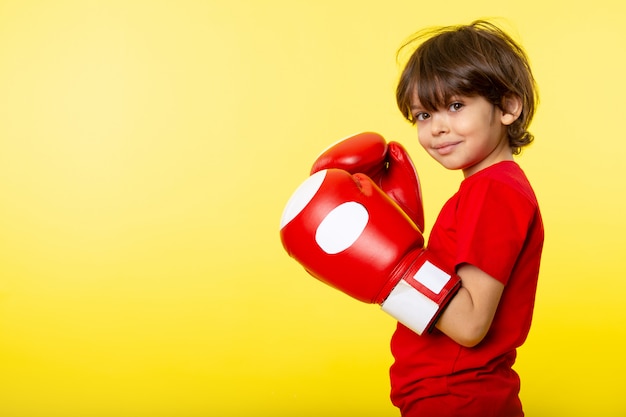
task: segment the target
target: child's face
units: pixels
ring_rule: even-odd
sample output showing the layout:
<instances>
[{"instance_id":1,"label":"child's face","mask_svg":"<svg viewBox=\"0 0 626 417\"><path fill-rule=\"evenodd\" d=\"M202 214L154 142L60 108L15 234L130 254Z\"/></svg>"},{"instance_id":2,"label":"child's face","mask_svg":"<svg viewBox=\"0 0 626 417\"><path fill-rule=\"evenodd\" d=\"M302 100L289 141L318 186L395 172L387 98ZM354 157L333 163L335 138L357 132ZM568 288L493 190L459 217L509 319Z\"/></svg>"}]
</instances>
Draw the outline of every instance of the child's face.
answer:
<instances>
[{"instance_id":1,"label":"child's face","mask_svg":"<svg viewBox=\"0 0 626 417\"><path fill-rule=\"evenodd\" d=\"M414 94L411 109L418 131L418 139L420 143L431 156L446 168L454 170L461 169L466 177L480 170L503 160L513 160L512 152L507 139L506 130L508 118L502 110L489 102L483 96L463 97L453 97L447 108L440 108L432 112L426 110L422 107L416 94Z\"/></svg>"}]
</instances>

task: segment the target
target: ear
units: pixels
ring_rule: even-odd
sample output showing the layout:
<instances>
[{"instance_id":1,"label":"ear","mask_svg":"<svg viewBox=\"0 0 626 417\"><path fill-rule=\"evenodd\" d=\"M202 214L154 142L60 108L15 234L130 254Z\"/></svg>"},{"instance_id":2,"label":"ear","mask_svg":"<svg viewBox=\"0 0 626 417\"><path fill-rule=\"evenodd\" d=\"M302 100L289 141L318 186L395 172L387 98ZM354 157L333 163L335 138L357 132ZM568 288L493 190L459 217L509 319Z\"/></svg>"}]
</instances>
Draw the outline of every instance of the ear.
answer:
<instances>
[{"instance_id":1,"label":"ear","mask_svg":"<svg viewBox=\"0 0 626 417\"><path fill-rule=\"evenodd\" d=\"M523 108L522 101L520 97L516 95L510 95L504 97L502 101L502 112L501 121L503 125L510 125L518 119L521 114Z\"/></svg>"}]
</instances>

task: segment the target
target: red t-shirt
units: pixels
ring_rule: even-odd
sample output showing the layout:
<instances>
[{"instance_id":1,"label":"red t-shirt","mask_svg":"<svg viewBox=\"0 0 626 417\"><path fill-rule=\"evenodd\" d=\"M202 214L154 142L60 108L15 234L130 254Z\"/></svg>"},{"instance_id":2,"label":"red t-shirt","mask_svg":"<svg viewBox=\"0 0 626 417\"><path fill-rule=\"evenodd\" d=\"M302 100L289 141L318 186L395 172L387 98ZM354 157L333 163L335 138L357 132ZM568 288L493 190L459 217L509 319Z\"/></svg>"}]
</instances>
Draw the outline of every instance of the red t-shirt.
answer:
<instances>
[{"instance_id":1,"label":"red t-shirt","mask_svg":"<svg viewBox=\"0 0 626 417\"><path fill-rule=\"evenodd\" d=\"M480 375L505 367L509 370L515 360L516 350L526 339L531 323L544 236L542 220L535 195L522 169L514 161L503 161L478 172L463 181L457 193L444 205L431 232L428 247L441 258L445 267L454 270L464 263L472 264L504 284L504 290L490 330L482 342L472 348L463 347L438 330L420 336L399 323L390 345L395 361L390 370L391 384L391 397L394 404L401 408L421 398L450 394L452 390L450 379L456 375L472 375L463 382L480 384ZM507 371L512 379L518 378L514 371Z\"/></svg>"}]
</instances>

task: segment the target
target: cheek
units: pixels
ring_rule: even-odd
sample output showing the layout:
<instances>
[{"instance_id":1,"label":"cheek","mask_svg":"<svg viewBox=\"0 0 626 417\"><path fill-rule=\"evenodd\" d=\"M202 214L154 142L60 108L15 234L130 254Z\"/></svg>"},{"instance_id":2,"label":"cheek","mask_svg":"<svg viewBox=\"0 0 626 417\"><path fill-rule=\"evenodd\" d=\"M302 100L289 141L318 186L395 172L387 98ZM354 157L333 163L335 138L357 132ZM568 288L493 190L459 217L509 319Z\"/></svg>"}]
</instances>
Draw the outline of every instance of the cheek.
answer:
<instances>
[{"instance_id":1,"label":"cheek","mask_svg":"<svg viewBox=\"0 0 626 417\"><path fill-rule=\"evenodd\" d=\"M418 141L421 146L425 148L427 148L430 142L427 138L425 133L423 134L420 133L420 130L418 130L417 135Z\"/></svg>"},{"instance_id":2,"label":"cheek","mask_svg":"<svg viewBox=\"0 0 626 417\"><path fill-rule=\"evenodd\" d=\"M481 130L477 128L477 124L474 119L468 118L460 118L454 121L454 129L457 134L465 136L473 134L477 130Z\"/></svg>"}]
</instances>

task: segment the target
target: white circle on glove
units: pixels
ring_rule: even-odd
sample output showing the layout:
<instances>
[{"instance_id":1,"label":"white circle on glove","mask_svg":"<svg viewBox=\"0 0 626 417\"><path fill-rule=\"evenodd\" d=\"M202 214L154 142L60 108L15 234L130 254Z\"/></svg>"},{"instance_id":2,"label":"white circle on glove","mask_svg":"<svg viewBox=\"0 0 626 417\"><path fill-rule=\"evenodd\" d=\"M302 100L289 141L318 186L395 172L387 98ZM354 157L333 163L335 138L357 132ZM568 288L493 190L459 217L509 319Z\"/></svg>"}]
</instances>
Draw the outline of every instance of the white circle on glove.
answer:
<instances>
[{"instance_id":1,"label":"white circle on glove","mask_svg":"<svg viewBox=\"0 0 626 417\"><path fill-rule=\"evenodd\" d=\"M348 248L360 237L368 222L369 215L364 206L356 202L346 202L333 209L322 221L317 229L315 239L320 248L329 254L336 254Z\"/></svg>"},{"instance_id":2,"label":"white circle on glove","mask_svg":"<svg viewBox=\"0 0 626 417\"><path fill-rule=\"evenodd\" d=\"M321 186L326 176L326 170L322 170L312 175L296 189L290 198L283 211L281 218L280 227L281 229L297 216L302 211L315 195Z\"/></svg>"}]
</instances>

